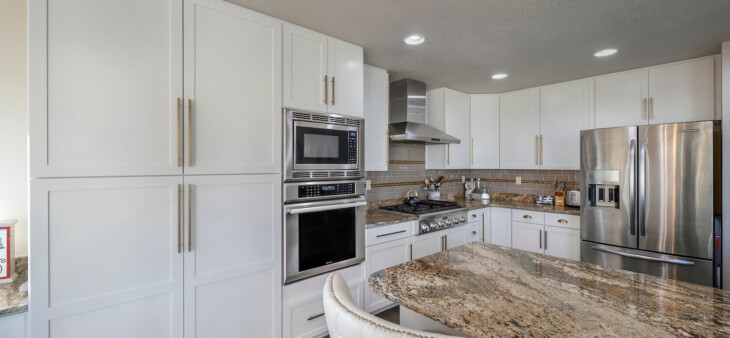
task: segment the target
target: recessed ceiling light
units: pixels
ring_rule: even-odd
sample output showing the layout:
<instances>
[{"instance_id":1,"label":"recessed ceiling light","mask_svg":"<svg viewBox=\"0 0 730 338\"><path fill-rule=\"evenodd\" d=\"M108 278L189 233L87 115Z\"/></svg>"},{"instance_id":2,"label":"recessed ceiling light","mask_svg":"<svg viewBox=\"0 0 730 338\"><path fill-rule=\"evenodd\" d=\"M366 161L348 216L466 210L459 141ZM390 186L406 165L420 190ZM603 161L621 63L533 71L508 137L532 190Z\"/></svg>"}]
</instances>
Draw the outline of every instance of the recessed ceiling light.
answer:
<instances>
[{"instance_id":1,"label":"recessed ceiling light","mask_svg":"<svg viewBox=\"0 0 730 338\"><path fill-rule=\"evenodd\" d=\"M509 76L505 73L498 73L493 75L492 74L492 79L503 79Z\"/></svg>"},{"instance_id":2,"label":"recessed ceiling light","mask_svg":"<svg viewBox=\"0 0 730 338\"><path fill-rule=\"evenodd\" d=\"M617 49L605 49L594 53L595 58L596 57L603 57L612 55L616 53L617 53Z\"/></svg>"},{"instance_id":3,"label":"recessed ceiling light","mask_svg":"<svg viewBox=\"0 0 730 338\"><path fill-rule=\"evenodd\" d=\"M425 38L423 36L415 34L415 35L408 36L408 37L404 39L404 42L409 45L417 45L422 44L425 40Z\"/></svg>"}]
</instances>

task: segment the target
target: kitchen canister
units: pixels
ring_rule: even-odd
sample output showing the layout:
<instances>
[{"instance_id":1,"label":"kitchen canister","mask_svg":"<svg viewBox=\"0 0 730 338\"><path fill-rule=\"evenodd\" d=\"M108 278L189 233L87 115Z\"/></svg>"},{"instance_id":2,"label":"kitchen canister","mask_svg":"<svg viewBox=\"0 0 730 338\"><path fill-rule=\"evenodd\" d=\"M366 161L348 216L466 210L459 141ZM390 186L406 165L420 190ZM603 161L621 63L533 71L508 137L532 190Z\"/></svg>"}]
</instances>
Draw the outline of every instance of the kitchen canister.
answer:
<instances>
[{"instance_id":1,"label":"kitchen canister","mask_svg":"<svg viewBox=\"0 0 730 338\"><path fill-rule=\"evenodd\" d=\"M17 220L7 220L5 221L0 221L0 284L10 283L10 282L14 281L17 276L15 269L14 240L14 227Z\"/></svg>"}]
</instances>

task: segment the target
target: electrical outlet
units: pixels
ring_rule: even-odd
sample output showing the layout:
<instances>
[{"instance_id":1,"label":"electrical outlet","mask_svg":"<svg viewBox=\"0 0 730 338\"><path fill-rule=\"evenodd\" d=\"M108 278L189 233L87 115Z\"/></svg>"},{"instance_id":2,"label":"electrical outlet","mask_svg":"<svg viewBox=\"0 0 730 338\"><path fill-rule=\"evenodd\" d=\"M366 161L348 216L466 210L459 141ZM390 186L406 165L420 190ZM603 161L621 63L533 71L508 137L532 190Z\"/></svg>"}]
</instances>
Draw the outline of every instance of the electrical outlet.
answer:
<instances>
[{"instance_id":1,"label":"electrical outlet","mask_svg":"<svg viewBox=\"0 0 730 338\"><path fill-rule=\"evenodd\" d=\"M518 176L516 178L516 183L517 185L521 185L522 184L521 182L521 178L522 177Z\"/></svg>"},{"instance_id":2,"label":"electrical outlet","mask_svg":"<svg viewBox=\"0 0 730 338\"><path fill-rule=\"evenodd\" d=\"M366 180L365 184L365 186L366 184L365 189L369 191L370 189L371 191L371 180Z\"/></svg>"},{"instance_id":3,"label":"electrical outlet","mask_svg":"<svg viewBox=\"0 0 730 338\"><path fill-rule=\"evenodd\" d=\"M462 176L461 179L462 183L465 183L465 176Z\"/></svg>"}]
</instances>

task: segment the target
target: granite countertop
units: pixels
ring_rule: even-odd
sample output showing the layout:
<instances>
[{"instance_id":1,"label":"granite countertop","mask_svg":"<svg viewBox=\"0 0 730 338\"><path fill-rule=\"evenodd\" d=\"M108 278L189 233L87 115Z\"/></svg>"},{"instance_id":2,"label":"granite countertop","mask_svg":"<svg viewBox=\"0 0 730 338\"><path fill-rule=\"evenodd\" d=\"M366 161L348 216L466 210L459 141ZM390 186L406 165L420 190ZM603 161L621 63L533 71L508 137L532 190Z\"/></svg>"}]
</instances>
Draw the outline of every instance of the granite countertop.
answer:
<instances>
[{"instance_id":1,"label":"granite countertop","mask_svg":"<svg viewBox=\"0 0 730 338\"><path fill-rule=\"evenodd\" d=\"M366 229L373 228L386 225L405 222L418 219L418 217L414 215L402 214L397 213L385 212L377 210L369 210L366 214Z\"/></svg>"},{"instance_id":2,"label":"granite countertop","mask_svg":"<svg viewBox=\"0 0 730 338\"><path fill-rule=\"evenodd\" d=\"M718 289L626 271L610 269L587 263L538 254L484 243L475 242L376 272L369 278L369 285L374 292L405 307L469 336L730 336L730 294Z\"/></svg>"},{"instance_id":3,"label":"granite countertop","mask_svg":"<svg viewBox=\"0 0 730 338\"><path fill-rule=\"evenodd\" d=\"M20 286L28 280L28 275L25 273L19 275L13 282L5 284L0 284L0 316L3 316L26 311L28 310L28 291L21 293L19 291Z\"/></svg>"},{"instance_id":4,"label":"granite countertop","mask_svg":"<svg viewBox=\"0 0 730 338\"><path fill-rule=\"evenodd\" d=\"M491 200L485 203L484 203L479 200L460 200L455 200L469 210L479 209L489 207L495 207L515 209L554 213L573 215L580 215L580 208L576 207L547 205L537 204L533 202L526 202L510 200Z\"/></svg>"}]
</instances>

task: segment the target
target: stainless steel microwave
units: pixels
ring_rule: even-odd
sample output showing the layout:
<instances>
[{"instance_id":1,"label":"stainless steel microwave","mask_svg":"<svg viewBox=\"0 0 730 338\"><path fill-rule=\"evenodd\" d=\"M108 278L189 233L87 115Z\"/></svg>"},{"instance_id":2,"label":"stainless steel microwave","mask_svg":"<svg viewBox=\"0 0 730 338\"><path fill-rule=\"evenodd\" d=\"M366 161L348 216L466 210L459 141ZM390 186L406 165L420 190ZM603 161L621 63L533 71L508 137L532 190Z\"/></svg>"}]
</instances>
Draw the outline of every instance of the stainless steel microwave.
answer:
<instances>
[{"instance_id":1,"label":"stainless steel microwave","mask_svg":"<svg viewBox=\"0 0 730 338\"><path fill-rule=\"evenodd\" d=\"M284 156L283 161L285 177L285 181L333 180L348 179L355 179L364 177L364 154L363 150L364 138L364 122L362 118L342 115L291 110L285 108L284 143Z\"/></svg>"}]
</instances>

